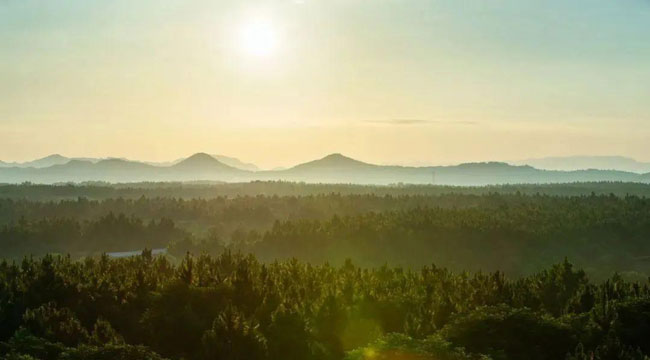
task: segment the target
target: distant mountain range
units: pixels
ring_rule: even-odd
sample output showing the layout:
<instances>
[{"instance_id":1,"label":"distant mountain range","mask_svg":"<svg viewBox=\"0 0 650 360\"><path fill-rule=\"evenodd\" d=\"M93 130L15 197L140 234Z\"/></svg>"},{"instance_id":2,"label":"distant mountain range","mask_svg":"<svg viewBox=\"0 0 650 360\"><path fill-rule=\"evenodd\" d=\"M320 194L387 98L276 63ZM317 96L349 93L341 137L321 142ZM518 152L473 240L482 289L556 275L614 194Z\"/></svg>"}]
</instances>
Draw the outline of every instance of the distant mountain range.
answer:
<instances>
[{"instance_id":1,"label":"distant mountain range","mask_svg":"<svg viewBox=\"0 0 650 360\"><path fill-rule=\"evenodd\" d=\"M69 158L58 154L54 154L42 158L31 161L21 163L17 162L12 162L12 163L0 161L0 167L18 167L25 168L29 167L40 168L49 167L55 165L61 165L65 164L71 160L80 160L96 162L102 159L84 158Z\"/></svg>"},{"instance_id":2,"label":"distant mountain range","mask_svg":"<svg viewBox=\"0 0 650 360\"><path fill-rule=\"evenodd\" d=\"M260 180L277 180L325 183L388 184L402 183L474 186L494 184L533 183L555 183L601 181L643 182L650 183L650 173L638 173L629 171L588 169L567 171L539 169L529 165L515 165L499 162L469 163L451 166L433 166L417 167L376 165L353 159L340 154L332 154L320 159L297 165L287 169L260 171L251 164L246 164L234 158L198 153L186 158L167 163L148 163L115 158L104 159L72 158L55 155L21 164L4 163L0 169L0 183L18 183L23 182L50 183L100 181L113 182L175 181L221 181L232 182Z\"/></svg>"},{"instance_id":3,"label":"distant mountain range","mask_svg":"<svg viewBox=\"0 0 650 360\"><path fill-rule=\"evenodd\" d=\"M121 158L69 158L56 153L42 158L31 161L21 163L17 162L12 163L0 161L0 168L5 167L15 167L28 168L26 167L43 168L55 165L62 165L67 163L72 160L77 160L86 161L94 163L104 160L120 159L121 160L128 161L127 159ZM210 155L225 164L239 169L251 171L257 171L260 169L257 166L251 163L246 163L236 158L220 155ZM171 166L186 159L182 158L175 161L167 162L142 162L147 164L159 166Z\"/></svg>"},{"instance_id":4,"label":"distant mountain range","mask_svg":"<svg viewBox=\"0 0 650 360\"><path fill-rule=\"evenodd\" d=\"M539 169L569 171L590 169L611 170L615 170L639 173L646 173L650 172L650 163L644 162L640 162L631 158L619 156L570 156L566 157L550 157L531 159L511 162L512 164L519 165L529 165Z\"/></svg>"}]
</instances>

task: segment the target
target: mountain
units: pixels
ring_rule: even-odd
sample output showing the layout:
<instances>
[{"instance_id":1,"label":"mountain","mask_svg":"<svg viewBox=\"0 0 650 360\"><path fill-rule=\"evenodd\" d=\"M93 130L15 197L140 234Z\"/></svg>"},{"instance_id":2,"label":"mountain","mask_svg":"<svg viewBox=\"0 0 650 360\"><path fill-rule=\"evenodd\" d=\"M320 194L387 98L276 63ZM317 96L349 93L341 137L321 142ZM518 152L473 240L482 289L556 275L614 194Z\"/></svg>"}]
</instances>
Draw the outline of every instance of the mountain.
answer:
<instances>
[{"instance_id":1,"label":"mountain","mask_svg":"<svg viewBox=\"0 0 650 360\"><path fill-rule=\"evenodd\" d=\"M12 163L0 161L0 167L30 167L39 168L46 167L63 164L67 163L70 159L61 155L57 154L53 154L42 158L31 161L21 163L15 162Z\"/></svg>"},{"instance_id":2,"label":"mountain","mask_svg":"<svg viewBox=\"0 0 650 360\"><path fill-rule=\"evenodd\" d=\"M255 165L251 163L246 163L236 158L222 155L209 155L224 164L237 169L251 171L259 171L260 169ZM145 162L148 164L158 166L169 166L177 164L187 159L185 158L181 158L173 161L159 162ZM203 152L199 154L204 154Z\"/></svg>"},{"instance_id":3,"label":"mountain","mask_svg":"<svg viewBox=\"0 0 650 360\"><path fill-rule=\"evenodd\" d=\"M226 165L210 155L203 153L197 153L171 166L171 168L188 170L192 170L215 169L213 168L222 169L232 169L232 167Z\"/></svg>"},{"instance_id":4,"label":"mountain","mask_svg":"<svg viewBox=\"0 0 650 360\"><path fill-rule=\"evenodd\" d=\"M568 171L592 169L607 170L615 170L639 173L646 173L650 172L650 163L640 162L632 158L619 156L571 156L567 157L550 157L522 160L513 162L513 164L525 165L529 165L539 169L550 170Z\"/></svg>"},{"instance_id":5,"label":"mountain","mask_svg":"<svg viewBox=\"0 0 650 360\"><path fill-rule=\"evenodd\" d=\"M495 184L530 183L557 183L595 181L609 181L648 182L649 180L638 174L629 172L605 170L555 171L538 169L528 165L512 165L501 162L468 163L450 166L409 167L403 166L383 166L367 163L346 157L340 154L332 154L321 159L298 165L286 170L271 172L271 179L311 182L336 183L387 184L401 183L476 186Z\"/></svg>"},{"instance_id":6,"label":"mountain","mask_svg":"<svg viewBox=\"0 0 650 360\"><path fill-rule=\"evenodd\" d=\"M327 169L337 170L350 169L365 169L378 167L378 165L373 165L350 158L338 153L328 155L323 158L305 163L297 165L289 169L289 171L309 171Z\"/></svg>"},{"instance_id":7,"label":"mountain","mask_svg":"<svg viewBox=\"0 0 650 360\"><path fill-rule=\"evenodd\" d=\"M59 154L53 154L40 159L29 162L22 164L24 166L39 168L48 167L50 166L64 164L71 160L70 159Z\"/></svg>"},{"instance_id":8,"label":"mountain","mask_svg":"<svg viewBox=\"0 0 650 360\"><path fill-rule=\"evenodd\" d=\"M371 183L384 184L402 181L407 182L411 178L406 168L390 166L381 166L367 163L347 157L341 154L335 153L326 156L320 159L300 164L285 170L267 172L275 180L283 180L313 182L334 183ZM415 182L421 182L416 179L411 179Z\"/></svg>"},{"instance_id":9,"label":"mountain","mask_svg":"<svg viewBox=\"0 0 650 360\"><path fill-rule=\"evenodd\" d=\"M250 163L246 163L236 158L222 155L211 155L215 158L221 162L227 165L238 169L250 171L259 171L260 169L254 164Z\"/></svg>"},{"instance_id":10,"label":"mountain","mask_svg":"<svg viewBox=\"0 0 650 360\"><path fill-rule=\"evenodd\" d=\"M473 169L476 165L465 164L447 168L443 167L422 167L386 166L372 164L353 159L340 154L332 154L323 158L298 165L286 170L274 172L274 179L309 182L379 184L408 183L423 184L440 183L441 179L445 183L474 184L478 181L484 181L473 175ZM461 171L460 176L448 176L456 171ZM483 173L489 170L485 168L479 171ZM490 178L485 180L489 182Z\"/></svg>"},{"instance_id":11,"label":"mountain","mask_svg":"<svg viewBox=\"0 0 650 360\"><path fill-rule=\"evenodd\" d=\"M105 159L91 158L70 158L63 156L59 154L54 154L38 159L25 162L15 162L9 163L0 161L0 167L17 167L26 168L30 167L35 168L44 168L56 165L62 165L67 163L72 160L77 160L86 161L94 163Z\"/></svg>"},{"instance_id":12,"label":"mountain","mask_svg":"<svg viewBox=\"0 0 650 360\"><path fill-rule=\"evenodd\" d=\"M238 179L244 180L249 172L239 169L233 167L225 164L208 154L204 153L197 153L175 164L168 167L169 176L175 180L182 180L186 181L197 180L211 180L230 181Z\"/></svg>"},{"instance_id":13,"label":"mountain","mask_svg":"<svg viewBox=\"0 0 650 360\"><path fill-rule=\"evenodd\" d=\"M9 183L16 183L28 181L40 183L82 182L91 181L124 182L165 181L185 181L202 180L225 181L243 181L247 179L241 175L248 173L224 164L207 154L198 153L172 166L156 166L146 163L121 159L105 159L94 162L90 160L70 160L63 164L58 164L43 168L29 167L10 167L0 168L0 182Z\"/></svg>"},{"instance_id":14,"label":"mountain","mask_svg":"<svg viewBox=\"0 0 650 360\"><path fill-rule=\"evenodd\" d=\"M146 181L156 177L155 167L143 163L130 161L119 159L107 159L94 162L91 160L79 160L73 159L63 164L58 164L47 167L40 168L30 167L17 167L0 169L0 180L4 182L17 182L28 181L42 183L77 182L92 181L122 182L127 181Z\"/></svg>"},{"instance_id":15,"label":"mountain","mask_svg":"<svg viewBox=\"0 0 650 360\"><path fill-rule=\"evenodd\" d=\"M471 186L522 183L557 183L603 181L642 182L650 183L650 173L640 174L627 171L594 169L565 171L539 169L529 165L512 165L501 162L468 163L451 166L438 166L418 167L377 165L361 161L339 154L333 154L283 170L259 171L243 170L225 163L213 156L205 153L198 153L172 164L152 164L121 159L86 160L70 159L66 162L45 167L0 167L0 183L18 183L28 181L38 183L51 183L97 181L119 182L172 181L212 181L245 182L257 180L269 180L298 181L316 183L347 183L384 185L402 183ZM61 162L61 157L52 157L48 161Z\"/></svg>"}]
</instances>

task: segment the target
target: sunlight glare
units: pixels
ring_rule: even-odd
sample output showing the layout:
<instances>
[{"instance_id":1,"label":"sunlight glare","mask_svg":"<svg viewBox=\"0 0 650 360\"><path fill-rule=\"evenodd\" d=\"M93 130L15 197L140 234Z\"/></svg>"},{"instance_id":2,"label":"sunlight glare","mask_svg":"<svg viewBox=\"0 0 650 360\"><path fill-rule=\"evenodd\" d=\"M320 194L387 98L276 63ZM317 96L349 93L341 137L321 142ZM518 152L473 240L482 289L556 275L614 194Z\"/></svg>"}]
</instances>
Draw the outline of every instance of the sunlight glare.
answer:
<instances>
[{"instance_id":1,"label":"sunlight glare","mask_svg":"<svg viewBox=\"0 0 650 360\"><path fill-rule=\"evenodd\" d=\"M245 54L260 57L266 57L271 55L276 51L277 45L277 34L273 25L270 21L261 19L254 19L244 23L241 27L239 36L239 42L241 49Z\"/></svg>"}]
</instances>

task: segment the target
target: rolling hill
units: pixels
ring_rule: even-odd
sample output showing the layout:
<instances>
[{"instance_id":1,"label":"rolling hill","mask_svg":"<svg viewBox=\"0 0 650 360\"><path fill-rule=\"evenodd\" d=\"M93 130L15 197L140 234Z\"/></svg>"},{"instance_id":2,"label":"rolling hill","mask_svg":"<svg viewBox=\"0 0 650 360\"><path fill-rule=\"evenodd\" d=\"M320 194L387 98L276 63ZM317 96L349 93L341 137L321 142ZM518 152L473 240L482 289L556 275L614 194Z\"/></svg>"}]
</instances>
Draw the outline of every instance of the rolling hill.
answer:
<instances>
[{"instance_id":1,"label":"rolling hill","mask_svg":"<svg viewBox=\"0 0 650 360\"><path fill-rule=\"evenodd\" d=\"M5 167L20 167L25 168L29 167L38 168L50 167L50 166L66 164L68 162L74 159L65 157L59 154L54 154L38 159L20 163L16 162L12 163L4 162L0 162L0 166ZM82 160L81 158L76 160Z\"/></svg>"},{"instance_id":2,"label":"rolling hill","mask_svg":"<svg viewBox=\"0 0 650 360\"><path fill-rule=\"evenodd\" d=\"M321 159L302 164L286 170L273 172L272 179L311 182L385 184L402 183L452 185L466 186L517 183L560 183L571 182L604 181L644 182L644 176L629 172L602 170L558 171L541 170L527 165L517 166L499 162L468 163L450 166L413 167L395 166L383 166L365 163L337 154L333 154Z\"/></svg>"},{"instance_id":3,"label":"rolling hill","mask_svg":"<svg viewBox=\"0 0 650 360\"><path fill-rule=\"evenodd\" d=\"M367 163L339 154L332 154L316 160L300 164L288 169L267 171L255 171L243 170L229 165L206 153L198 153L172 164L158 165L121 159L87 160L69 160L63 164L57 164L45 167L20 167L16 166L0 168L0 183L18 183L22 182L49 183L96 181L117 182L174 181L211 181L244 182L258 180L275 180L317 183L347 183L383 185L401 183L474 186L500 184L533 183L559 183L605 181L636 182L650 183L650 173L642 174L616 170L577 170L571 171L543 170L527 165L511 165L501 162L468 163L451 166L410 167L404 166L386 166Z\"/></svg>"},{"instance_id":4,"label":"rolling hill","mask_svg":"<svg viewBox=\"0 0 650 360\"><path fill-rule=\"evenodd\" d=\"M30 161L22 162L5 162L0 160L0 168L5 167L14 167L27 168L31 167L36 168L43 168L58 165L63 165L73 160L79 160L93 163L97 163L103 160L116 160L114 159L129 161L129 160L122 158L94 158L86 157L82 158L76 157L68 157L57 154L53 154L42 158ZM231 167L244 170L254 171L258 171L259 169L255 164L244 162L236 158L222 155L210 155L210 156ZM141 163L157 166L167 166L174 165L187 159L188 158L182 158L175 161L165 162L146 162L142 161Z\"/></svg>"},{"instance_id":5,"label":"rolling hill","mask_svg":"<svg viewBox=\"0 0 650 360\"><path fill-rule=\"evenodd\" d=\"M641 173L646 173L650 172L650 163L638 161L629 157L617 156L570 156L566 157L549 157L515 161L511 163L521 165L529 165L539 169L550 170L568 171L592 169L605 170L614 170Z\"/></svg>"},{"instance_id":6,"label":"rolling hill","mask_svg":"<svg viewBox=\"0 0 650 360\"><path fill-rule=\"evenodd\" d=\"M168 166L157 166L145 163L120 159L106 159L95 162L87 160L70 160L65 163L42 168L26 167L6 167L0 169L0 182L13 183L29 181L39 183L81 182L90 181L125 182L160 181L227 180L232 181L239 180L236 176L247 172L226 165L207 154L198 153L174 165Z\"/></svg>"}]
</instances>

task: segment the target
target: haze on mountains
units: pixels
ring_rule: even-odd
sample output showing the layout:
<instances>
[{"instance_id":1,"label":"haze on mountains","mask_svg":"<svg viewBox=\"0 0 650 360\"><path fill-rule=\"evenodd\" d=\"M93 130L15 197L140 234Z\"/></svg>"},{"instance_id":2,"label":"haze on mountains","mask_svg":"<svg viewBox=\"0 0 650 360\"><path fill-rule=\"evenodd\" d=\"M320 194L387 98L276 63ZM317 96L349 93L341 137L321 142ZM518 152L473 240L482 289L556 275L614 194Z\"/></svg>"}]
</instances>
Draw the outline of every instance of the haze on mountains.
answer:
<instances>
[{"instance_id":1,"label":"haze on mountains","mask_svg":"<svg viewBox=\"0 0 650 360\"><path fill-rule=\"evenodd\" d=\"M96 163L102 160L115 159L117 158L102 158L80 157L68 157L57 154L53 154L48 156L31 161L21 162L5 162L0 160L0 167L13 167L28 168L26 167L42 168L57 165L62 165L67 163L72 160L81 160ZM237 158L214 154L216 155L210 155L223 163L229 166L240 169L252 171L258 171L259 169L255 164L243 162ZM185 158L181 158L174 161L164 162L153 162L141 161L144 163L159 166L170 166L185 160ZM128 160L123 158L118 158L122 160Z\"/></svg>"},{"instance_id":2,"label":"haze on mountains","mask_svg":"<svg viewBox=\"0 0 650 360\"><path fill-rule=\"evenodd\" d=\"M0 167L0 182L7 183L33 182L40 183L83 182L90 181L123 182L170 181L212 181L241 182L259 180L276 180L321 183L347 183L384 185L399 183L471 186L478 185L528 183L557 183L599 181L650 182L650 173L640 173L629 171L592 169L572 170L552 170L540 169L527 165L512 165L502 162L468 163L450 166L428 166L418 167L370 164L336 153L286 169L261 171L254 165L244 163L237 159L223 156L216 157L205 153L198 153L186 158L168 163L150 163L114 158L103 159L77 158L68 159L57 154L30 162Z\"/></svg>"},{"instance_id":3,"label":"haze on mountains","mask_svg":"<svg viewBox=\"0 0 650 360\"><path fill-rule=\"evenodd\" d=\"M592 169L609 170L615 170L639 173L646 173L650 172L650 163L638 161L632 158L621 156L568 156L564 157L547 157L515 161L511 164L520 165L529 165L539 169L552 170L559 170L566 171Z\"/></svg>"},{"instance_id":4,"label":"haze on mountains","mask_svg":"<svg viewBox=\"0 0 650 360\"><path fill-rule=\"evenodd\" d=\"M244 162L237 158L216 154L208 154L212 157L218 160L224 164L238 169L252 171L258 171L261 169L252 163ZM164 162L145 162L152 165L161 166L167 166L174 165L186 159L187 158L180 158L174 161Z\"/></svg>"}]
</instances>

